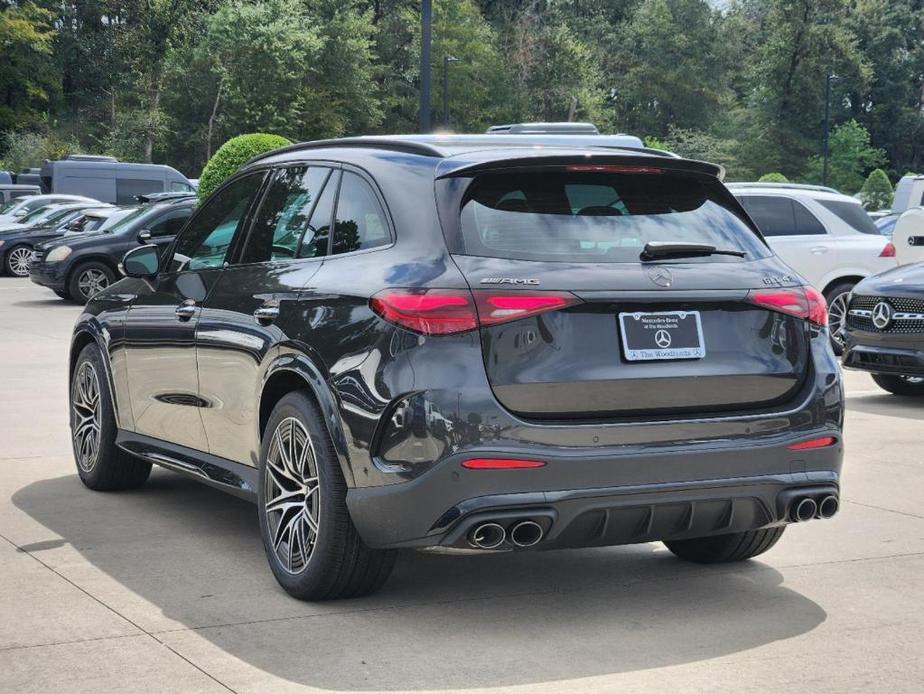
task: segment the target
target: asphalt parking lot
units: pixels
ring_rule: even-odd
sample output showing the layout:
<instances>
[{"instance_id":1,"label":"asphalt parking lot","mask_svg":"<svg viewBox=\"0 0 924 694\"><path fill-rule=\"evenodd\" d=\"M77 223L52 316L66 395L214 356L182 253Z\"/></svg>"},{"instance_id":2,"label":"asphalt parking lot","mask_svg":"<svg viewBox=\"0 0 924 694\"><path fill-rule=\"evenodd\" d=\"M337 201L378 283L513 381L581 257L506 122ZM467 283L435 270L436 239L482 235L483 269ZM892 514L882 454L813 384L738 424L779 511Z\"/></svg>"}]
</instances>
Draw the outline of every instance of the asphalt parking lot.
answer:
<instances>
[{"instance_id":1,"label":"asphalt parking lot","mask_svg":"<svg viewBox=\"0 0 924 694\"><path fill-rule=\"evenodd\" d=\"M0 623L0 692L214 692L491 690L496 691L921 691L924 669L924 403L884 394L863 374L847 373L848 402L844 502L837 518L790 528L779 544L759 560L734 566L704 567L681 563L659 545L538 553L440 556L434 553L404 553L384 590L368 598L321 604L300 603L283 594L265 564L253 506L169 472L156 469L145 489L107 495L84 490L74 472L67 428L66 355L71 326L80 309L27 281L0 277Z\"/></svg>"}]
</instances>

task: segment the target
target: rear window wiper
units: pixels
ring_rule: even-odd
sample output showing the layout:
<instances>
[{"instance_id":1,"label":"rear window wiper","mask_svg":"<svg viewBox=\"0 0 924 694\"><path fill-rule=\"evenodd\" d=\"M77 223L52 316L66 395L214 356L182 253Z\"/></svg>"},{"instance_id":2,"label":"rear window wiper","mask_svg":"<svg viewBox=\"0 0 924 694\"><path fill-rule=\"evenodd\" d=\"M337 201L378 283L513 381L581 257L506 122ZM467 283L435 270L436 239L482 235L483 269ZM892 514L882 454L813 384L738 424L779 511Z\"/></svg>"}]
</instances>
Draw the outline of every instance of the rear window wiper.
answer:
<instances>
[{"instance_id":1,"label":"rear window wiper","mask_svg":"<svg viewBox=\"0 0 924 694\"><path fill-rule=\"evenodd\" d=\"M699 243L661 242L648 242L639 257L643 261L650 261L663 258L692 257L701 257L713 255L723 255L739 257L745 257L747 252L730 249L720 249L712 245Z\"/></svg>"}]
</instances>

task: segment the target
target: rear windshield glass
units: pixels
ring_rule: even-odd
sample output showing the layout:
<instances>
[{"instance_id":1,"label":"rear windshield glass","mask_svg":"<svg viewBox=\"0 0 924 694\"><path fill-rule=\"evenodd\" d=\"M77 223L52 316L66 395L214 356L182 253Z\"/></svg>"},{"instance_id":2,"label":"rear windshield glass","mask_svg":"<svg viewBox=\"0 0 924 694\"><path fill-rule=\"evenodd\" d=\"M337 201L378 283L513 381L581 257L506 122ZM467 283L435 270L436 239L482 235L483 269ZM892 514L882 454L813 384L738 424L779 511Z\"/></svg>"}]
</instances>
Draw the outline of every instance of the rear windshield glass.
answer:
<instances>
[{"instance_id":1,"label":"rear windshield glass","mask_svg":"<svg viewBox=\"0 0 924 694\"><path fill-rule=\"evenodd\" d=\"M735 211L735 204L718 182L670 173L651 174L557 171L516 173L511 172L484 174L475 178L462 201L461 226L465 254L516 259L573 262L638 262L640 254L647 242L667 241L705 243L723 249L745 251L749 260L771 255L759 238ZM741 262L739 258L724 256L684 259L684 262Z\"/></svg>"},{"instance_id":2,"label":"rear windshield glass","mask_svg":"<svg viewBox=\"0 0 924 694\"><path fill-rule=\"evenodd\" d=\"M867 213L859 203L843 201L819 200L820 204L830 211L854 229L862 233L877 235L881 233Z\"/></svg>"}]
</instances>

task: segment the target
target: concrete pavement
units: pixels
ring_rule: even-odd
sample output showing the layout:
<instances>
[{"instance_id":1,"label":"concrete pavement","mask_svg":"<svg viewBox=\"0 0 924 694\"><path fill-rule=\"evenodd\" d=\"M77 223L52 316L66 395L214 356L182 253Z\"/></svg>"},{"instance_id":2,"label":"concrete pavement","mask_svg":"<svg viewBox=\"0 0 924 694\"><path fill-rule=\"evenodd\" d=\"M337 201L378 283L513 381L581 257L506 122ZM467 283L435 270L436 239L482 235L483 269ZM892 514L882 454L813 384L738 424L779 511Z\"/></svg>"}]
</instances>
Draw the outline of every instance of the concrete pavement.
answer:
<instances>
[{"instance_id":1,"label":"concrete pavement","mask_svg":"<svg viewBox=\"0 0 924 694\"><path fill-rule=\"evenodd\" d=\"M131 493L103 494L85 491L74 474L67 429L66 355L70 329L80 309L23 279L0 278L0 677L0 692L152 692L419 691L476 690L524 692L674 691L920 691L924 673L924 445L924 403L885 395L864 374L847 374L849 405L844 504L836 519L790 528L777 546L759 560L735 566L705 567L678 562L659 545L554 552L465 556L406 552L382 592L368 598L312 605L289 599L277 586L265 564L253 506L164 470L155 470L147 487Z\"/></svg>"}]
</instances>

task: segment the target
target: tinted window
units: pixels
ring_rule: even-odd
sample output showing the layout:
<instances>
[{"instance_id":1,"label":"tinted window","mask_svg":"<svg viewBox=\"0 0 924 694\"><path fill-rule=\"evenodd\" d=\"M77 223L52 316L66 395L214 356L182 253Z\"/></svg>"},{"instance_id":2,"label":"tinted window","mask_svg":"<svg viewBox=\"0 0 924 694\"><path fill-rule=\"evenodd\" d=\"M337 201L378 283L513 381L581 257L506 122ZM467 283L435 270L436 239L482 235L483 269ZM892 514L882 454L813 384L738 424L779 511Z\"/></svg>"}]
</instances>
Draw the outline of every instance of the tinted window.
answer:
<instances>
[{"instance_id":1,"label":"tinted window","mask_svg":"<svg viewBox=\"0 0 924 694\"><path fill-rule=\"evenodd\" d=\"M790 198L773 196L742 196L740 202L757 225L763 235L768 237L797 235L794 207Z\"/></svg>"},{"instance_id":2,"label":"tinted window","mask_svg":"<svg viewBox=\"0 0 924 694\"><path fill-rule=\"evenodd\" d=\"M814 214L798 201L792 200L793 204L796 230L799 235L817 235L826 234L827 230Z\"/></svg>"},{"instance_id":3,"label":"tinted window","mask_svg":"<svg viewBox=\"0 0 924 694\"><path fill-rule=\"evenodd\" d=\"M330 229L335 199L340 177L340 171L335 171L330 175L312 212L310 220L297 254L301 258L320 257L328 254Z\"/></svg>"},{"instance_id":4,"label":"tinted window","mask_svg":"<svg viewBox=\"0 0 924 694\"><path fill-rule=\"evenodd\" d=\"M390 238L385 215L371 186L358 175L350 172L343 172L338 202L331 254L338 254L388 245Z\"/></svg>"},{"instance_id":5,"label":"tinted window","mask_svg":"<svg viewBox=\"0 0 924 694\"><path fill-rule=\"evenodd\" d=\"M170 181L170 191L175 192L195 192L192 186L184 182L178 181Z\"/></svg>"},{"instance_id":6,"label":"tinted window","mask_svg":"<svg viewBox=\"0 0 924 694\"><path fill-rule=\"evenodd\" d=\"M294 167L279 170L270 186L257 215L241 260L244 263L264 262L269 260L290 259L297 256L299 245L308 230L311 213L320 196L330 172L326 167ZM311 230L306 242L311 243L316 231Z\"/></svg>"},{"instance_id":7,"label":"tinted window","mask_svg":"<svg viewBox=\"0 0 924 694\"><path fill-rule=\"evenodd\" d=\"M183 269L201 269L219 267L223 264L235 234L245 218L250 205L264 178L263 172L240 177L212 196L179 238L175 248L174 261L180 264Z\"/></svg>"},{"instance_id":8,"label":"tinted window","mask_svg":"<svg viewBox=\"0 0 924 694\"><path fill-rule=\"evenodd\" d=\"M819 200L820 204L833 213L852 228L861 233L877 235L881 233L877 228L875 224L860 204L846 201Z\"/></svg>"},{"instance_id":9,"label":"tinted window","mask_svg":"<svg viewBox=\"0 0 924 694\"><path fill-rule=\"evenodd\" d=\"M181 209L171 210L148 227L152 237L165 237L174 236L181 230L183 226L192 214L192 208L179 208Z\"/></svg>"},{"instance_id":10,"label":"tinted window","mask_svg":"<svg viewBox=\"0 0 924 694\"><path fill-rule=\"evenodd\" d=\"M160 192L164 191L164 185L162 181L155 180L133 179L116 179L116 200L117 204L127 204L135 201L136 196L149 193Z\"/></svg>"},{"instance_id":11,"label":"tinted window","mask_svg":"<svg viewBox=\"0 0 924 694\"><path fill-rule=\"evenodd\" d=\"M721 248L746 251L749 258L767 257L768 250L749 226L735 211L737 207L718 181L667 173L640 174L590 172L529 172L517 174L494 173L477 176L469 187L462 202L461 225L465 253L507 258L580 262L638 262L641 251L648 242L667 241L707 243ZM737 258L713 255L707 262L737 262ZM701 257L688 262L705 262Z\"/></svg>"}]
</instances>

